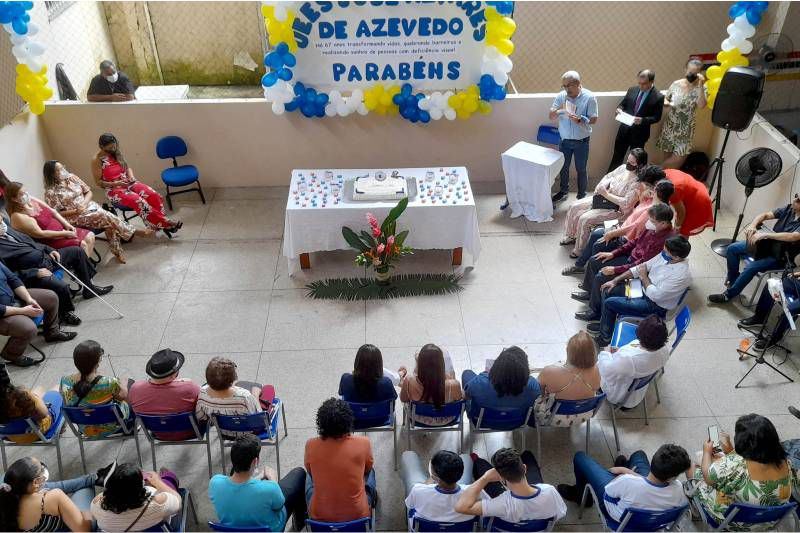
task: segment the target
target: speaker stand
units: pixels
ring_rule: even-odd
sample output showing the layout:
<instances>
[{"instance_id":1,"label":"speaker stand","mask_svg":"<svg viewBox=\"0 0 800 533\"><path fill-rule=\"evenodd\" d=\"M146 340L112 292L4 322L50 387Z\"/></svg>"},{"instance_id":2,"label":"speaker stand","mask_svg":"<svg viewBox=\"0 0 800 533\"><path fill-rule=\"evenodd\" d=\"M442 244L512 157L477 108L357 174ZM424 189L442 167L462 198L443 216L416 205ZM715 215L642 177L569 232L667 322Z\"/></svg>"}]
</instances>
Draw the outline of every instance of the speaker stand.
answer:
<instances>
[{"instance_id":1,"label":"speaker stand","mask_svg":"<svg viewBox=\"0 0 800 533\"><path fill-rule=\"evenodd\" d=\"M722 174L725 160L724 155L731 131L730 127L726 124L725 128L726 132L719 155L714 159L709 167L709 173L713 167L714 173L709 188L710 195L716 186L716 193L713 201L714 205L714 219L713 230L716 231L717 217L721 205L722 193Z\"/></svg>"}]
</instances>

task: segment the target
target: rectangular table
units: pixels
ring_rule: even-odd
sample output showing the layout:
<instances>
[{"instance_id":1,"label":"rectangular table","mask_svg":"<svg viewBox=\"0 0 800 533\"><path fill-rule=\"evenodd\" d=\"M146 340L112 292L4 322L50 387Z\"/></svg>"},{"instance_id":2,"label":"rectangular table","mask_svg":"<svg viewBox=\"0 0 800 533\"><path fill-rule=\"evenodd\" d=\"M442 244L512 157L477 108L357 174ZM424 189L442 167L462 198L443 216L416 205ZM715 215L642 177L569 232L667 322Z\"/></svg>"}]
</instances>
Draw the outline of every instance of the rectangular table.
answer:
<instances>
[{"instance_id":1,"label":"rectangular table","mask_svg":"<svg viewBox=\"0 0 800 533\"><path fill-rule=\"evenodd\" d=\"M381 222L398 202L392 201L365 202L344 197L353 189L346 184L357 177L383 170L388 175L397 170L401 176L412 178L410 185L408 206L397 222L397 233L406 229L410 232L405 244L414 249L453 249L453 264L471 267L476 262L481 250L476 206L465 167L443 167L437 168L375 169L328 169L334 175L331 181L325 179L326 169L293 169L285 217L283 251L289 262L289 275L311 266L307 253L313 252L351 249L340 232L343 225L357 232L369 229L365 213L370 212ZM433 192L435 183L443 184L442 198L436 198ZM458 177L457 184L449 185L449 177L454 172ZM434 182L426 182L427 171L434 172ZM334 186L339 188L338 196L332 195ZM300 183L305 184L305 197ZM403 260L413 261L413 256ZM466 252L462 260L462 249Z\"/></svg>"},{"instance_id":2,"label":"rectangular table","mask_svg":"<svg viewBox=\"0 0 800 533\"><path fill-rule=\"evenodd\" d=\"M560 151L521 141L503 153L501 157L506 187L506 192L511 210L511 218L522 216L533 222L547 222L552 220L553 208L551 197L551 188L564 163L564 156Z\"/></svg>"}]
</instances>

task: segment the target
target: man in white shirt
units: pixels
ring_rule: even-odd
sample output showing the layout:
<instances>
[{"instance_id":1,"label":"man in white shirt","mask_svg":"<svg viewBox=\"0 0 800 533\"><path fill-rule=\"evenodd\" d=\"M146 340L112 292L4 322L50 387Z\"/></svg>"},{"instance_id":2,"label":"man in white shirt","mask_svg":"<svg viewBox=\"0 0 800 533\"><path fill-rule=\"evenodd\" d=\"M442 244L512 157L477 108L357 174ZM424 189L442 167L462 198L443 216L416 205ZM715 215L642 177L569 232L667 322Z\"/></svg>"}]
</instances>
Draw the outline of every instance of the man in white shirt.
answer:
<instances>
[{"instance_id":1,"label":"man in white shirt","mask_svg":"<svg viewBox=\"0 0 800 533\"><path fill-rule=\"evenodd\" d=\"M602 501L601 508L605 516L616 522L621 522L626 510L632 508L654 511L660 511L682 506L687 503L682 484L677 478L691 466L691 461L686 450L676 444L665 444L658 449L650 463L642 450L633 453L629 459L620 455L615 462L615 466L607 470L583 452L576 453L573 461L576 480L576 486L558 485L558 491L564 498L579 504L586 484L591 485L597 496ZM618 524L613 524L615 530Z\"/></svg>"},{"instance_id":2,"label":"man in white shirt","mask_svg":"<svg viewBox=\"0 0 800 533\"><path fill-rule=\"evenodd\" d=\"M600 348L605 347L610 343L615 322L618 316L629 316L642 317L654 314L664 318L667 312L677 306L684 293L689 287L692 280L688 264L686 260L691 250L689 240L682 236L668 238L661 253L646 262L619 275L602 286L602 290L605 294L621 283L632 278L641 280L643 297L631 298L624 296L604 296L600 321L587 324L587 331L596 334L595 340Z\"/></svg>"},{"instance_id":3,"label":"man in white shirt","mask_svg":"<svg viewBox=\"0 0 800 533\"><path fill-rule=\"evenodd\" d=\"M632 391L628 397L628 391L634 380L651 375L665 366L669 357L669 350L667 346L668 332L665 322L656 315L650 315L638 324L636 331L636 339L624 346L614 353L605 350L599 354L597 364L601 379L601 387L610 402L617 404L623 403L623 408L631 408L637 406L645 396L647 387Z\"/></svg>"},{"instance_id":4,"label":"man in white shirt","mask_svg":"<svg viewBox=\"0 0 800 533\"><path fill-rule=\"evenodd\" d=\"M493 455L491 463L493 467L489 469L477 480L463 491L455 507L456 512L468 515L488 517L496 517L511 523L518 523L529 520L541 519L558 521L566 515L566 504L553 485L541 483L541 475L534 459L532 465L536 467L538 482L532 484L527 465L518 451L508 448L502 448ZM480 494L490 484L494 485L499 494L488 500L480 500ZM523 453L532 459L532 454L527 451ZM491 494L495 491L486 491Z\"/></svg>"},{"instance_id":5,"label":"man in white shirt","mask_svg":"<svg viewBox=\"0 0 800 533\"><path fill-rule=\"evenodd\" d=\"M460 496L473 480L472 470L473 462L469 455L460 456L454 452L442 450L436 453L431 460L428 473L423 468L419 456L413 451L405 451L401 457L400 472L404 484L406 497L405 502L408 511L409 531L413 530L413 516L432 521L456 523L473 520L473 516L456 512L455 506ZM481 490L480 495L481 500L488 500L489 496Z\"/></svg>"}]
</instances>

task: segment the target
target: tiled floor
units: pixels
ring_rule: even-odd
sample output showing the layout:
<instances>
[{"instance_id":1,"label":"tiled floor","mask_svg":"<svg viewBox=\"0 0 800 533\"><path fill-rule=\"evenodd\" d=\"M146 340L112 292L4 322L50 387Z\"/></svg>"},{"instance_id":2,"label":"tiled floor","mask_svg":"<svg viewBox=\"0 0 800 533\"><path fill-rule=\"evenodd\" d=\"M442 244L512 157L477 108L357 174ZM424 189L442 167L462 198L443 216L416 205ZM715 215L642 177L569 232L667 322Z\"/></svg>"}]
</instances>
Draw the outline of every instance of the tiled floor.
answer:
<instances>
[{"instance_id":1,"label":"tiled floor","mask_svg":"<svg viewBox=\"0 0 800 533\"><path fill-rule=\"evenodd\" d=\"M121 266L112 261L102 267L96 282L116 284L109 300L126 315L120 320L97 300L78 303L78 313L84 320L75 342L46 347L50 359L38 369L11 369L15 382L54 388L60 376L72 370L71 351L76 342L91 338L100 341L110 355L103 372L121 377L143 378L147 356L162 346L177 349L188 355L182 374L203 383L205 363L217 353L236 360L241 378L273 383L286 404L289 433L280 453L283 472L302 464L304 441L314 435L314 413L321 401L336 394L340 374L351 369L356 348L367 341L382 347L386 366L410 365L416 349L431 341L449 350L458 374L465 368L482 369L486 357L494 357L504 345L519 344L528 352L532 367L563 361L565 340L583 325L572 316L581 306L568 297L576 282L559 274L568 261L566 248L558 246L566 206L560 208L554 222L541 224L512 219L498 210L502 194L477 194L483 251L475 269L463 277L464 290L456 295L364 303L324 302L307 299L303 288L307 281L323 277L357 275L350 252L312 254L313 269L290 278L281 251L284 188L209 190L207 206L191 195L176 198L176 215L186 223L176 239L138 240L126 246L130 263ZM751 365L737 360L735 349L742 336L734 322L748 313L737 304L722 309L706 306L705 297L721 288L725 262L707 248L713 238L732 234L733 217L722 214L719 235L709 231L694 239L690 262L695 279L688 299L694 318L685 341L676 351L660 384L661 404L650 395L650 424L646 426L640 409L620 415L618 427L625 454L640 448L651 453L663 442L677 442L692 451L699 449L710 423L731 430L737 415L756 411L774 419L783 438L800 438L800 422L787 414L786 405L800 402L800 384L787 384L763 366L755 370L741 390L732 387ZM392 439L387 434L372 436L381 500L377 526L384 530L404 528L402 489L392 467ZM160 449L158 463L173 468L196 497L201 524L215 517L207 497L207 472L201 446ZM573 482L571 456L584 447L584 428L570 430L544 430L541 463L547 483ZM614 436L608 411L604 408L591 426L590 453L604 464L612 463ZM87 444L89 469L95 469L115 458L135 460L132 442ZM404 260L404 270L450 272L448 252L421 252ZM427 458L436 449L458 445L453 434L414 438L413 447ZM509 434L467 438L467 445L483 456L511 442ZM580 522L573 505L560 530L598 529L596 512L592 509ZM75 439L68 433L64 450L65 475L79 475L81 467ZM797 360L790 357L780 368L799 379ZM55 469L55 453L43 450L40 455ZM219 451L214 437L214 468L220 472ZM536 434L526 435L528 447L535 450ZM149 446L143 441L145 464L149 466ZM493 186L476 184L479 191L498 190ZM406 435L400 432L399 447L405 449ZM268 461L274 465L274 452L264 451ZM16 450L9 454L11 461L26 451Z\"/></svg>"}]
</instances>

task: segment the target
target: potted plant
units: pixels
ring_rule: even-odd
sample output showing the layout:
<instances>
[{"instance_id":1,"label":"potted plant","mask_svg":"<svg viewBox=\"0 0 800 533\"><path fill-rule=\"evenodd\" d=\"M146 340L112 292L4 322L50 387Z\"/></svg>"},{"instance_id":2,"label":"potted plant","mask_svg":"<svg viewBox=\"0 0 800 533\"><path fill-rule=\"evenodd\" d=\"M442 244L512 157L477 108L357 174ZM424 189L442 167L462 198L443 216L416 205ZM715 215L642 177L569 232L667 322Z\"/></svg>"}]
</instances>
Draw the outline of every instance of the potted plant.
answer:
<instances>
[{"instance_id":1,"label":"potted plant","mask_svg":"<svg viewBox=\"0 0 800 533\"><path fill-rule=\"evenodd\" d=\"M356 264L363 266L370 266L374 268L377 282L381 285L389 285L391 277L390 270L395 267L395 263L403 256L413 254L412 249L404 245L409 232L405 230L396 235L396 221L408 206L408 198L403 198L398 203L389 213L384 221L379 225L377 220L372 213L367 213L366 217L370 227L370 232L362 230L359 234L347 227L342 227L342 234L349 245L360 252L355 259Z\"/></svg>"}]
</instances>

